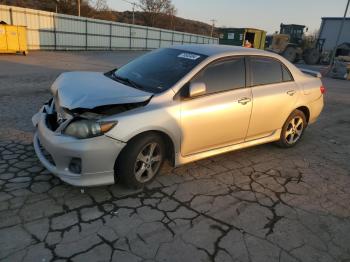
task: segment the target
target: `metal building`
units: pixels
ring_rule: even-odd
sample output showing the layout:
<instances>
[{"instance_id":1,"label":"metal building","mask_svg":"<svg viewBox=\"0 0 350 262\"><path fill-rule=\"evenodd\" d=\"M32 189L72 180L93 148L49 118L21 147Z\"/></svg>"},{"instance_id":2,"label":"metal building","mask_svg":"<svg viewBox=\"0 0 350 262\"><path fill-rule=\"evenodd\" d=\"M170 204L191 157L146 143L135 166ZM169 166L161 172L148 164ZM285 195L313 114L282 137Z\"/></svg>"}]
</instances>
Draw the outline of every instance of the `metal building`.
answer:
<instances>
[{"instance_id":1,"label":"metal building","mask_svg":"<svg viewBox=\"0 0 350 262\"><path fill-rule=\"evenodd\" d=\"M326 51L330 51L335 47L337 35L341 25L341 23L343 19L342 17L323 17L320 29L319 38L321 39L325 39L325 41L323 49ZM341 44L345 42L350 42L350 18L346 18L342 32L339 42L339 44Z\"/></svg>"}]
</instances>

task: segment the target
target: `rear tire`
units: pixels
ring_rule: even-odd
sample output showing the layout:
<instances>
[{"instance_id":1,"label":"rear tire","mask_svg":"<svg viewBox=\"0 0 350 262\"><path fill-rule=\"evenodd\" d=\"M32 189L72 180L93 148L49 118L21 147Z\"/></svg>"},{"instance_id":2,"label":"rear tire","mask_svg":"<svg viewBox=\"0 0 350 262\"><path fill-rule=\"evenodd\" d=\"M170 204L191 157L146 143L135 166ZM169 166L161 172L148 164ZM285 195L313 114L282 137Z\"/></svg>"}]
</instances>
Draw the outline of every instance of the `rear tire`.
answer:
<instances>
[{"instance_id":1,"label":"rear tire","mask_svg":"<svg viewBox=\"0 0 350 262\"><path fill-rule=\"evenodd\" d=\"M139 136L131 140L118 158L115 166L116 178L120 180L126 187L136 189L144 187L148 183L152 182L158 173L164 161L165 151L164 141L156 134L148 134Z\"/></svg>"},{"instance_id":2,"label":"rear tire","mask_svg":"<svg viewBox=\"0 0 350 262\"><path fill-rule=\"evenodd\" d=\"M295 47L291 46L288 47L283 51L282 56L292 63L294 63L296 59L297 55L297 52Z\"/></svg>"},{"instance_id":3,"label":"rear tire","mask_svg":"<svg viewBox=\"0 0 350 262\"><path fill-rule=\"evenodd\" d=\"M277 143L277 145L283 148L289 148L295 146L301 139L307 126L307 123L306 118L303 112L299 110L294 110L291 114L287 119L282 128L280 139Z\"/></svg>"}]
</instances>

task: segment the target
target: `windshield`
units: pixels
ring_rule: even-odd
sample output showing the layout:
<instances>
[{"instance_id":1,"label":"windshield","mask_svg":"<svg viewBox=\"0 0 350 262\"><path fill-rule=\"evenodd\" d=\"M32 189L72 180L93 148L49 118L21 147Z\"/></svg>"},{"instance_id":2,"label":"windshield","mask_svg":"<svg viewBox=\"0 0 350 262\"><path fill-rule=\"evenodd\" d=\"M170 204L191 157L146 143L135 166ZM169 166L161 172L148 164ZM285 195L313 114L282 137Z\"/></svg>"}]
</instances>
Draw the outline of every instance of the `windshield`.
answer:
<instances>
[{"instance_id":1,"label":"windshield","mask_svg":"<svg viewBox=\"0 0 350 262\"><path fill-rule=\"evenodd\" d=\"M123 81L125 83L148 92L156 93L160 93L170 88L176 83L198 64L204 60L207 56L190 52L168 48L163 49L159 49L142 56L132 61L114 72L114 79Z\"/></svg>"}]
</instances>

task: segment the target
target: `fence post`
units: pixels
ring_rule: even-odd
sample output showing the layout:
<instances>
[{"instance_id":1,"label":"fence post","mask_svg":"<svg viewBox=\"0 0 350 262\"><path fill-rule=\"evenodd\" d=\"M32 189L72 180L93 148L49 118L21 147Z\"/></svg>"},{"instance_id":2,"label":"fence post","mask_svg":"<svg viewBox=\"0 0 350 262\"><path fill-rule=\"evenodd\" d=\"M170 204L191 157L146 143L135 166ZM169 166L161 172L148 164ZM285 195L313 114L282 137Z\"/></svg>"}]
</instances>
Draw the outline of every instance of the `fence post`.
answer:
<instances>
[{"instance_id":1,"label":"fence post","mask_svg":"<svg viewBox=\"0 0 350 262\"><path fill-rule=\"evenodd\" d=\"M159 30L160 34L159 41L159 49L161 46L162 36L162 32L163 31Z\"/></svg>"},{"instance_id":2,"label":"fence post","mask_svg":"<svg viewBox=\"0 0 350 262\"><path fill-rule=\"evenodd\" d=\"M13 25L13 12L12 8L9 9L10 17L10 24Z\"/></svg>"},{"instance_id":3,"label":"fence post","mask_svg":"<svg viewBox=\"0 0 350 262\"><path fill-rule=\"evenodd\" d=\"M85 50L88 50L88 21L86 17L85 22L85 41L86 39L85 44Z\"/></svg>"},{"instance_id":4,"label":"fence post","mask_svg":"<svg viewBox=\"0 0 350 262\"><path fill-rule=\"evenodd\" d=\"M131 51L132 47L132 28L133 27L129 26L129 39L130 37L129 44L129 48Z\"/></svg>"},{"instance_id":5,"label":"fence post","mask_svg":"<svg viewBox=\"0 0 350 262\"><path fill-rule=\"evenodd\" d=\"M112 50L112 23L110 23L110 34L109 38L110 36L109 49Z\"/></svg>"},{"instance_id":6,"label":"fence post","mask_svg":"<svg viewBox=\"0 0 350 262\"><path fill-rule=\"evenodd\" d=\"M174 45L174 31L172 31L172 45Z\"/></svg>"},{"instance_id":7,"label":"fence post","mask_svg":"<svg viewBox=\"0 0 350 262\"><path fill-rule=\"evenodd\" d=\"M183 32L182 37L182 44L184 44L184 40L185 34Z\"/></svg>"},{"instance_id":8,"label":"fence post","mask_svg":"<svg viewBox=\"0 0 350 262\"><path fill-rule=\"evenodd\" d=\"M148 44L149 30L147 26L146 31L146 40L145 49L148 50Z\"/></svg>"},{"instance_id":9,"label":"fence post","mask_svg":"<svg viewBox=\"0 0 350 262\"><path fill-rule=\"evenodd\" d=\"M25 22L25 26L28 27L28 22L27 19L28 21L27 14L26 10L25 9L24 12L24 16ZM40 20L39 11L37 15L38 15L38 26L40 30Z\"/></svg>"},{"instance_id":10,"label":"fence post","mask_svg":"<svg viewBox=\"0 0 350 262\"><path fill-rule=\"evenodd\" d=\"M53 27L54 37L54 50L57 50L57 37L56 33L57 35L56 22L56 15L54 14L52 15L53 19L53 25L54 29Z\"/></svg>"}]
</instances>

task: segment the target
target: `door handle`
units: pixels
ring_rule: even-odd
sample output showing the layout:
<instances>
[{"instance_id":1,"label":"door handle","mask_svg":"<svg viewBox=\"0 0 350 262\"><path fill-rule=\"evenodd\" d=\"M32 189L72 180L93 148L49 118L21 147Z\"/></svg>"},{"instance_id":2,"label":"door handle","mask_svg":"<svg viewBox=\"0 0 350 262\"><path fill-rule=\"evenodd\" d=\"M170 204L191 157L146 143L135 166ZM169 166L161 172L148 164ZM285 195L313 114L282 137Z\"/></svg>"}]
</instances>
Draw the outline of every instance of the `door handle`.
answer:
<instances>
[{"instance_id":1,"label":"door handle","mask_svg":"<svg viewBox=\"0 0 350 262\"><path fill-rule=\"evenodd\" d=\"M292 96L297 92L294 90L290 90L288 92L287 90L287 94L290 96Z\"/></svg>"},{"instance_id":2,"label":"door handle","mask_svg":"<svg viewBox=\"0 0 350 262\"><path fill-rule=\"evenodd\" d=\"M239 103L243 105L245 105L251 101L251 99L246 97L239 99L238 102Z\"/></svg>"}]
</instances>

